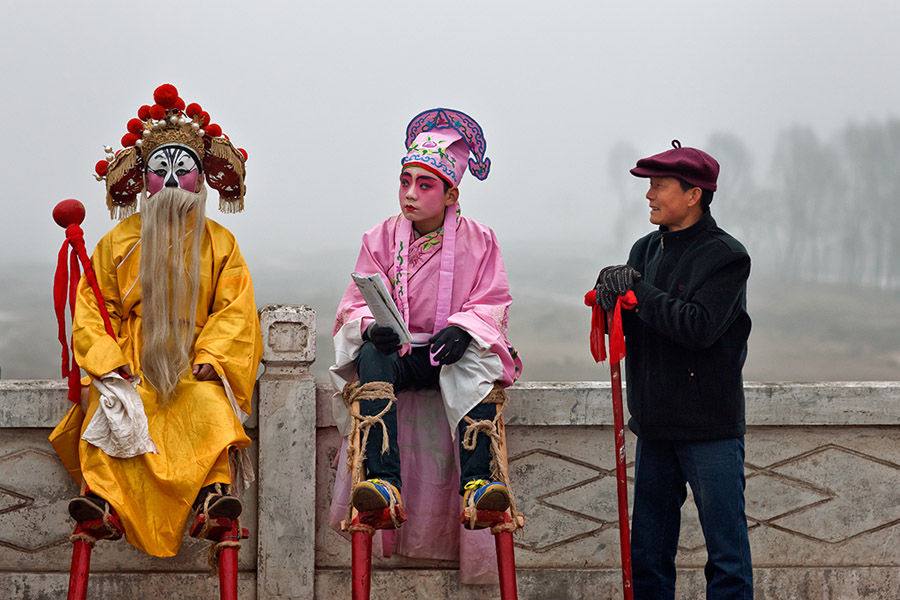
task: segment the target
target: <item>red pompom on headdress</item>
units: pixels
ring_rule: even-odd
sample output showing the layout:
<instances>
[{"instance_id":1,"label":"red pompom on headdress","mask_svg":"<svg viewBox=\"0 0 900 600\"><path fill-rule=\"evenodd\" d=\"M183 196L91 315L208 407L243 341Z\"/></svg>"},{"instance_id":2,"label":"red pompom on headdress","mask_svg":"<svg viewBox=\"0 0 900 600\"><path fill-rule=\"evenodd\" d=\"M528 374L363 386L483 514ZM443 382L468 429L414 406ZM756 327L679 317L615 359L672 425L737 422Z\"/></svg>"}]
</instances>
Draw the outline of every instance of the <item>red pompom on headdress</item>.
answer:
<instances>
[{"instance_id":1,"label":"red pompom on headdress","mask_svg":"<svg viewBox=\"0 0 900 600\"><path fill-rule=\"evenodd\" d=\"M128 121L127 126L127 131L137 136L142 135L143 129L143 124L141 119L137 118L133 118Z\"/></svg>"},{"instance_id":2,"label":"red pompom on headdress","mask_svg":"<svg viewBox=\"0 0 900 600\"><path fill-rule=\"evenodd\" d=\"M155 89L153 96L156 103L165 108L174 108L179 98L177 89L172 84L164 84Z\"/></svg>"},{"instance_id":3,"label":"red pompom on headdress","mask_svg":"<svg viewBox=\"0 0 900 600\"><path fill-rule=\"evenodd\" d=\"M121 143L123 147L129 147L134 146L139 138L138 136L132 133L126 133L121 139Z\"/></svg>"},{"instance_id":4,"label":"red pompom on headdress","mask_svg":"<svg viewBox=\"0 0 900 600\"><path fill-rule=\"evenodd\" d=\"M201 113L202 111L201 105L197 103L191 103L186 106L185 111L186 115L192 118L197 115Z\"/></svg>"},{"instance_id":5,"label":"red pompom on headdress","mask_svg":"<svg viewBox=\"0 0 900 600\"><path fill-rule=\"evenodd\" d=\"M211 124L205 128L206 134L212 137L219 137L222 135L222 131L221 127L217 124Z\"/></svg>"},{"instance_id":6,"label":"red pompom on headdress","mask_svg":"<svg viewBox=\"0 0 900 600\"><path fill-rule=\"evenodd\" d=\"M95 171L97 175L101 177L105 176L108 168L109 162L105 160L99 160L95 165Z\"/></svg>"},{"instance_id":7,"label":"red pompom on headdress","mask_svg":"<svg viewBox=\"0 0 900 600\"><path fill-rule=\"evenodd\" d=\"M166 111L164 107L158 104L154 104L156 105L151 106L149 110L150 117L157 120L161 120L165 118L166 114Z\"/></svg>"},{"instance_id":8,"label":"red pompom on headdress","mask_svg":"<svg viewBox=\"0 0 900 600\"><path fill-rule=\"evenodd\" d=\"M137 115L140 120L145 121L150 118L150 105L142 105L138 110Z\"/></svg>"},{"instance_id":9,"label":"red pompom on headdress","mask_svg":"<svg viewBox=\"0 0 900 600\"><path fill-rule=\"evenodd\" d=\"M248 160L248 152L243 148L238 148L238 150L241 154L242 155L245 162Z\"/></svg>"},{"instance_id":10,"label":"red pompom on headdress","mask_svg":"<svg viewBox=\"0 0 900 600\"><path fill-rule=\"evenodd\" d=\"M184 100L179 97L176 102L174 108L180 111L184 111L185 107L185 103Z\"/></svg>"},{"instance_id":11,"label":"red pompom on headdress","mask_svg":"<svg viewBox=\"0 0 900 600\"><path fill-rule=\"evenodd\" d=\"M203 127L208 124L210 124L211 120L209 113L205 111L202 111L198 113L197 117L199 121L200 126Z\"/></svg>"}]
</instances>

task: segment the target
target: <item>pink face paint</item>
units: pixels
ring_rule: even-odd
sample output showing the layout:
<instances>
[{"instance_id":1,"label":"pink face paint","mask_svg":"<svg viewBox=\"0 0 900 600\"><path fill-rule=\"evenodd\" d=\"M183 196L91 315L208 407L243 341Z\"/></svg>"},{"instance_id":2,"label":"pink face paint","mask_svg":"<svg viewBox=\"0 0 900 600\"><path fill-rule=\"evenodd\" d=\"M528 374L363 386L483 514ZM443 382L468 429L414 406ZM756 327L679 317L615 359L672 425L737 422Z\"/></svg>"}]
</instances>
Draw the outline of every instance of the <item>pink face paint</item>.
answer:
<instances>
[{"instance_id":1,"label":"pink face paint","mask_svg":"<svg viewBox=\"0 0 900 600\"><path fill-rule=\"evenodd\" d=\"M198 191L197 186L199 173L196 169L178 177L179 187L192 193L196 193Z\"/></svg>"},{"instance_id":2,"label":"pink face paint","mask_svg":"<svg viewBox=\"0 0 900 600\"><path fill-rule=\"evenodd\" d=\"M443 181L438 177L426 169L416 166L408 166L400 173L399 202L403 215L412 222L416 230L421 234L429 233L439 228L443 223L447 195L444 189Z\"/></svg>"},{"instance_id":3,"label":"pink face paint","mask_svg":"<svg viewBox=\"0 0 900 600\"><path fill-rule=\"evenodd\" d=\"M148 195L152 196L159 191L164 187L164 178L151 171L146 172L147 189Z\"/></svg>"}]
</instances>

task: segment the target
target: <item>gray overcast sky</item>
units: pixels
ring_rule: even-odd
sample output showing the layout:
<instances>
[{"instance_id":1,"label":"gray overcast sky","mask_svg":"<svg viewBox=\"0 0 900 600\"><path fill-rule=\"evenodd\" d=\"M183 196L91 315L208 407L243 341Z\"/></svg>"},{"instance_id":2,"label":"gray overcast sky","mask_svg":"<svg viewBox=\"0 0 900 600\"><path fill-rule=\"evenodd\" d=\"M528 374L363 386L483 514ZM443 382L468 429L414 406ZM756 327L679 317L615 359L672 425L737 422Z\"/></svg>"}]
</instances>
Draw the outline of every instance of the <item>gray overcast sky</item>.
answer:
<instances>
[{"instance_id":1,"label":"gray overcast sky","mask_svg":"<svg viewBox=\"0 0 900 600\"><path fill-rule=\"evenodd\" d=\"M249 150L247 211L239 216L220 216L212 202L208 213L234 230L251 265L285 264L315 249L348 248L341 265L353 259L361 232L396 211L396 183L406 123L418 111L438 105L462 109L483 125L494 170L484 183L467 176L461 187L463 212L493 226L502 242L536 236L552 241L602 228L623 202L643 202L641 182L612 185L606 165L608 150L619 141L630 142L642 156L664 150L672 137L700 147L712 132L732 132L744 140L765 169L776 133L794 123L808 125L824 138L851 121L881 120L900 113L900 83L894 70L900 51L900 3L893 1L756 0L751 2L598 2L464 1L450 2L167 2L4 1L0 29L4 184L0 261L53 260L63 237L49 215L60 199L75 196L87 205L86 235L89 248L112 226L105 209L102 186L90 174L106 143L118 148L127 121L162 82L174 83L185 100L200 102L236 144ZM627 185L634 197L615 197L608 191Z\"/></svg>"}]
</instances>

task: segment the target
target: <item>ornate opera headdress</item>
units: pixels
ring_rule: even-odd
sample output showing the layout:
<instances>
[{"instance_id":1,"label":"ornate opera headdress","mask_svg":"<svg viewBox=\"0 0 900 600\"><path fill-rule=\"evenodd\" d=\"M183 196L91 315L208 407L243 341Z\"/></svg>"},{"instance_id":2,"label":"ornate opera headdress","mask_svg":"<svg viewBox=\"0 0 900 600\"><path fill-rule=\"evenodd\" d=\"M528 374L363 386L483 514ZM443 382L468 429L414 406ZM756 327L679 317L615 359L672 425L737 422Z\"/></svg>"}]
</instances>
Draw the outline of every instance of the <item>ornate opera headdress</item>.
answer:
<instances>
[{"instance_id":1,"label":"ornate opera headdress","mask_svg":"<svg viewBox=\"0 0 900 600\"><path fill-rule=\"evenodd\" d=\"M143 105L138 109L137 117L128 121L126 134L121 139L122 148L114 153L112 147L106 146L107 158L95 164L96 179L106 181L107 203L112 218L122 220L135 212L137 197L144 187L144 171L147 159L159 146L174 145L189 149L196 157L210 186L220 192L219 209L226 213L240 212L243 208L245 189L244 181L247 153L244 149L235 147L223 133L220 126L211 122L210 116L196 103L186 104L179 96L177 89L172 84L163 84L154 91L154 106Z\"/></svg>"},{"instance_id":2,"label":"ornate opera headdress","mask_svg":"<svg viewBox=\"0 0 900 600\"><path fill-rule=\"evenodd\" d=\"M436 108L417 114L407 126L406 139L407 154L401 161L401 166L415 165L425 168L447 181L454 186L458 185L468 165L473 175L480 180L486 179L490 169L490 159L485 157L486 145L482 129L474 119L460 111L443 108ZM469 158L470 151L474 158Z\"/></svg>"}]
</instances>

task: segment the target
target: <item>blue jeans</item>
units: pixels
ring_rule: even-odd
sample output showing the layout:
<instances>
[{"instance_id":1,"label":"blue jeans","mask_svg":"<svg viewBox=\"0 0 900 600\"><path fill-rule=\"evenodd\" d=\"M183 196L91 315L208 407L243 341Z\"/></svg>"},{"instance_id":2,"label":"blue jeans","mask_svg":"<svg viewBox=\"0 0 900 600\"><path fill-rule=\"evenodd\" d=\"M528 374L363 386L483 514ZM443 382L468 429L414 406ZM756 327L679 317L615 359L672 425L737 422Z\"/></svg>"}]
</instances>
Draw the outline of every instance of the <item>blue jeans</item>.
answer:
<instances>
[{"instance_id":1,"label":"blue jeans","mask_svg":"<svg viewBox=\"0 0 900 600\"><path fill-rule=\"evenodd\" d=\"M686 482L691 486L707 548L708 558L704 571L707 583L707 599L753 599L752 570L744 498L744 438L740 437L713 441L669 441L637 440L631 543L634 590L634 599L662 600L674 598L676 573L675 560L681 523L680 512L687 495Z\"/></svg>"}]
</instances>

